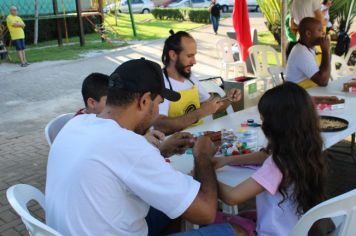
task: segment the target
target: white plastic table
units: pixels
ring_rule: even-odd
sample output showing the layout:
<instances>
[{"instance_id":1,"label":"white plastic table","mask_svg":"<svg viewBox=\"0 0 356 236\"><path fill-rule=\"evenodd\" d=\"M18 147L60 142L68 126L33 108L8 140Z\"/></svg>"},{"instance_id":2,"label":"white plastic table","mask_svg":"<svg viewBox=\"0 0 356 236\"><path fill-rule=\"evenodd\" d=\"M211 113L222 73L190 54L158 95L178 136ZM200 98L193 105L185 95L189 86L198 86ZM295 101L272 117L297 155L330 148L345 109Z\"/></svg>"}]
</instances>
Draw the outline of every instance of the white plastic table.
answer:
<instances>
[{"instance_id":1,"label":"white plastic table","mask_svg":"<svg viewBox=\"0 0 356 236\"><path fill-rule=\"evenodd\" d=\"M335 81L330 82L327 87L320 87L309 89L308 93L314 96L331 96L333 95L345 98L345 108L343 109L332 111L324 111L319 113L322 115L328 115L340 117L349 121L349 127L343 131L326 133L321 133L324 140L324 149L326 149L337 143L350 135L356 132L356 94L353 94L342 92L342 87L343 83L354 77L356 78L356 74L341 78ZM237 112L228 115L218 119L206 122L199 126L191 128L186 131L190 132L213 131L218 131L222 129L230 129L237 130L241 123L247 121L247 119L254 119L256 123L261 123L258 111L256 106ZM243 167L237 167L227 166L217 171L217 176L220 181L231 186L235 186L251 176L255 170ZM193 168L193 159L192 155L185 154L177 156L179 155L171 157L171 163L174 168L184 173L189 173ZM265 146L267 141L260 127L254 129L258 130L258 146Z\"/></svg>"},{"instance_id":2,"label":"white plastic table","mask_svg":"<svg viewBox=\"0 0 356 236\"><path fill-rule=\"evenodd\" d=\"M337 96L341 98L345 98L345 108L332 111L322 111L318 113L321 115L326 115L339 117L348 120L349 124L348 128L342 131L337 132L321 133L324 140L324 147L325 149L329 148L340 141L356 132L356 93L347 93L342 91L343 84L352 78L356 78L356 74L352 75L347 76L337 79L339 80L329 82L329 85L325 87L317 87L309 89L308 93L313 96Z\"/></svg>"},{"instance_id":3,"label":"white plastic table","mask_svg":"<svg viewBox=\"0 0 356 236\"><path fill-rule=\"evenodd\" d=\"M259 115L256 107L252 107L238 112L233 113L218 119L206 122L202 125L191 128L185 131L193 133L205 131L218 131L222 129L230 129L237 130L241 123L247 121L247 119L254 119L256 123L261 123ZM247 167L226 166L216 171L218 180L226 184L231 186L235 186L239 184L251 176L256 170ZM176 155L170 158L172 166L176 169L184 173L189 173L193 168L193 156L188 154L181 155ZM260 128L255 128L258 132L258 146L262 146L265 145L266 141L265 137L262 132Z\"/></svg>"}]
</instances>

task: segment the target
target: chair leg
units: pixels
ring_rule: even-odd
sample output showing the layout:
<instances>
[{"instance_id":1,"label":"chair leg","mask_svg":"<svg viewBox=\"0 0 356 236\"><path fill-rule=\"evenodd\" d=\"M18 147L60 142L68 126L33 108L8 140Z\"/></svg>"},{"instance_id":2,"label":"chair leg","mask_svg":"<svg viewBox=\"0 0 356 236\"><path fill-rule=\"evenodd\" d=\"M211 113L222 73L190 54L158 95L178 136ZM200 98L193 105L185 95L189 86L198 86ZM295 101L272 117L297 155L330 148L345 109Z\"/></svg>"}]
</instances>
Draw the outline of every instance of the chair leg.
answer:
<instances>
[{"instance_id":1,"label":"chair leg","mask_svg":"<svg viewBox=\"0 0 356 236\"><path fill-rule=\"evenodd\" d=\"M356 133L353 133L351 136L351 148L350 146L351 152L351 156L354 164L356 164L356 159L355 144L356 146L355 139L355 135Z\"/></svg>"},{"instance_id":2,"label":"chair leg","mask_svg":"<svg viewBox=\"0 0 356 236\"><path fill-rule=\"evenodd\" d=\"M229 67L226 63L225 65L225 75L224 79L227 80L228 79L229 71Z\"/></svg>"}]
</instances>

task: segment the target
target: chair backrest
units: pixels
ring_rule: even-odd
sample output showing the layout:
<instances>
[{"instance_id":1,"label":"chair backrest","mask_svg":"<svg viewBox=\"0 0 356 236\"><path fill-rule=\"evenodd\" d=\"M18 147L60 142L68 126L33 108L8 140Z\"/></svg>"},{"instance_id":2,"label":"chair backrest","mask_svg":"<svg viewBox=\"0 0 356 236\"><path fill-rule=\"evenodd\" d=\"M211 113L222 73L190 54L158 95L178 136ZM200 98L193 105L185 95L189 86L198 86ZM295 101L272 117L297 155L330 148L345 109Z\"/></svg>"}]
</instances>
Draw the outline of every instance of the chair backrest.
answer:
<instances>
[{"instance_id":1,"label":"chair backrest","mask_svg":"<svg viewBox=\"0 0 356 236\"><path fill-rule=\"evenodd\" d=\"M307 236L308 232L311 227L313 223L320 219L325 218L334 218L338 217L343 216L343 223L337 228L339 236L344 236L355 235L356 229L356 189L326 201L314 207L304 214L292 230L289 236Z\"/></svg>"},{"instance_id":2,"label":"chair backrest","mask_svg":"<svg viewBox=\"0 0 356 236\"><path fill-rule=\"evenodd\" d=\"M56 231L42 222L33 217L27 208L27 204L32 200L33 200L40 204L43 210L45 205L45 198L42 192L35 188L29 185L23 184L18 184L9 188L6 193L7 194L7 198L9 202L12 207L21 218L31 236L60 236L61 234Z\"/></svg>"},{"instance_id":3,"label":"chair backrest","mask_svg":"<svg viewBox=\"0 0 356 236\"><path fill-rule=\"evenodd\" d=\"M270 46L264 45L254 45L249 48L249 56L251 60L254 73L256 77L260 77L261 78L270 76L267 68L268 68L269 64L268 59L268 55L272 54L276 63L277 66L281 66L280 60L278 55L275 49Z\"/></svg>"},{"instance_id":4,"label":"chair backrest","mask_svg":"<svg viewBox=\"0 0 356 236\"><path fill-rule=\"evenodd\" d=\"M270 66L268 67L268 71L270 74L272 79L273 87L274 87L283 83L285 79L284 77L285 75L285 69L281 66Z\"/></svg>"},{"instance_id":5,"label":"chair backrest","mask_svg":"<svg viewBox=\"0 0 356 236\"><path fill-rule=\"evenodd\" d=\"M346 61L341 57L334 54L331 57L331 76L332 80L336 80L337 79L341 76L347 75L351 73L351 72L348 68Z\"/></svg>"},{"instance_id":6,"label":"chair backrest","mask_svg":"<svg viewBox=\"0 0 356 236\"><path fill-rule=\"evenodd\" d=\"M227 39L222 39L217 42L216 45L216 49L219 60L224 63L229 63L234 62L232 47L237 42L229 38L225 38Z\"/></svg>"},{"instance_id":7,"label":"chair backrest","mask_svg":"<svg viewBox=\"0 0 356 236\"><path fill-rule=\"evenodd\" d=\"M60 131L68 121L74 117L74 113L67 113L69 114L64 114L57 117L52 120L46 125L45 130L45 136L48 143L51 146L55 138Z\"/></svg>"}]
</instances>

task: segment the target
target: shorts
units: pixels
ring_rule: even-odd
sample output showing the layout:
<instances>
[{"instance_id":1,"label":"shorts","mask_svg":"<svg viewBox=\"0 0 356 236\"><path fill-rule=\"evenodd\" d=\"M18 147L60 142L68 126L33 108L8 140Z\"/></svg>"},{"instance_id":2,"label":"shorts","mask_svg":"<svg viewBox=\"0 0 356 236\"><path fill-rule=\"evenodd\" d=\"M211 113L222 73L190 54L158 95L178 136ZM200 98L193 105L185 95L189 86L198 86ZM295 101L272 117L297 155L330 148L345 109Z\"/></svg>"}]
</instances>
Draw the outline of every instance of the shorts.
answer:
<instances>
[{"instance_id":1,"label":"shorts","mask_svg":"<svg viewBox=\"0 0 356 236\"><path fill-rule=\"evenodd\" d=\"M198 229L195 229L190 231L172 234L168 235L171 236L234 236L236 235L234 230L231 225L227 223L222 223L224 224L213 224L202 227Z\"/></svg>"},{"instance_id":2,"label":"shorts","mask_svg":"<svg viewBox=\"0 0 356 236\"><path fill-rule=\"evenodd\" d=\"M17 51L24 50L25 50L25 40L23 39L16 39L18 40L14 40L13 42L15 46Z\"/></svg>"},{"instance_id":3,"label":"shorts","mask_svg":"<svg viewBox=\"0 0 356 236\"><path fill-rule=\"evenodd\" d=\"M235 232L230 224L225 223L223 224L213 224L206 226L193 230L185 232L171 234L168 236L218 236L216 235L223 236L234 236ZM163 229L165 229L167 225L171 222L170 218L160 211L152 207L151 207L147 216L146 215L146 220L148 227L148 236L160 235Z\"/></svg>"}]
</instances>

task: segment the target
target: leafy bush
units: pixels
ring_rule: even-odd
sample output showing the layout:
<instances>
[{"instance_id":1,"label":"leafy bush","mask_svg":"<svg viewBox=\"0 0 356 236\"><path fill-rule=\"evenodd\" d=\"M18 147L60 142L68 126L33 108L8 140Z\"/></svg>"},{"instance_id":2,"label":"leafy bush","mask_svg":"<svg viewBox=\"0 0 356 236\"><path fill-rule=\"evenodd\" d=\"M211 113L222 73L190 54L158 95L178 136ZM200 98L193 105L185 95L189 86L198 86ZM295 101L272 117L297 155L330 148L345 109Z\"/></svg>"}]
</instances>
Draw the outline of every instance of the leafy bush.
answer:
<instances>
[{"instance_id":1,"label":"leafy bush","mask_svg":"<svg viewBox=\"0 0 356 236\"><path fill-rule=\"evenodd\" d=\"M210 12L206 9L190 9L188 14L189 16L190 21L200 23L210 23Z\"/></svg>"},{"instance_id":2,"label":"leafy bush","mask_svg":"<svg viewBox=\"0 0 356 236\"><path fill-rule=\"evenodd\" d=\"M338 27L338 31L342 31L349 32L351 24L346 25L347 18L350 10L352 1L350 0L349 1L345 0L334 0L332 6L329 11L331 19L335 19L337 22ZM353 9L351 12L350 22L352 23L354 18L356 17L356 4L355 4Z\"/></svg>"},{"instance_id":3,"label":"leafy bush","mask_svg":"<svg viewBox=\"0 0 356 236\"><path fill-rule=\"evenodd\" d=\"M184 20L184 16L179 8L156 8L151 11L153 15L156 19L163 20L171 20L182 21Z\"/></svg>"},{"instance_id":4,"label":"leafy bush","mask_svg":"<svg viewBox=\"0 0 356 236\"><path fill-rule=\"evenodd\" d=\"M41 19L39 22L39 42L52 40L57 38L56 21L55 19ZM25 40L27 44L33 44L34 30L33 32L34 24L34 20L28 20L24 17L23 19L26 26L24 30L25 32ZM67 28L69 37L76 36L78 35L78 23L76 17L66 17L67 24ZM94 32L94 28L88 21L83 19L83 25L85 34ZM96 16L90 16L89 19L95 24L99 22L99 18ZM10 40L10 36L8 32L4 35L4 41L8 44ZM62 29L62 37L64 37L64 24L63 19L60 19L60 25ZM3 26L5 26L5 22L3 22ZM0 27L1 29L1 24Z\"/></svg>"},{"instance_id":5,"label":"leafy bush","mask_svg":"<svg viewBox=\"0 0 356 236\"><path fill-rule=\"evenodd\" d=\"M193 22L200 23L210 23L210 14L207 9L201 8L203 9L181 8L155 8L152 12L153 16L157 19L162 20L179 20L177 21L189 20Z\"/></svg>"},{"instance_id":6,"label":"leafy bush","mask_svg":"<svg viewBox=\"0 0 356 236\"><path fill-rule=\"evenodd\" d=\"M271 32L278 43L281 44L281 11L282 5L280 0L257 0L257 1L262 12L267 22L266 23L268 30Z\"/></svg>"}]
</instances>

